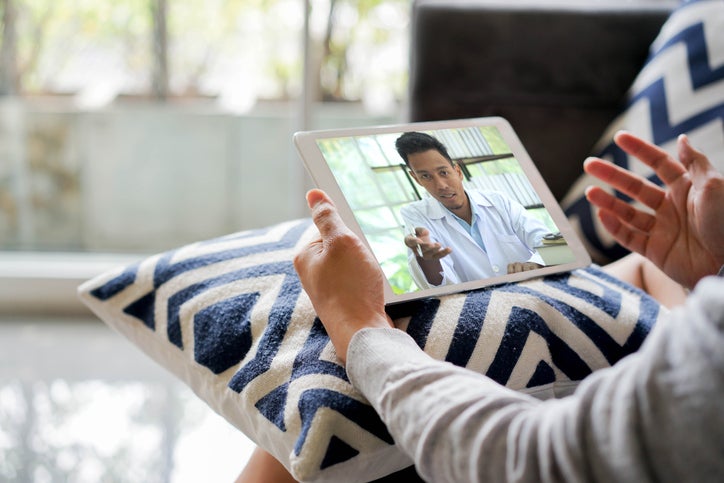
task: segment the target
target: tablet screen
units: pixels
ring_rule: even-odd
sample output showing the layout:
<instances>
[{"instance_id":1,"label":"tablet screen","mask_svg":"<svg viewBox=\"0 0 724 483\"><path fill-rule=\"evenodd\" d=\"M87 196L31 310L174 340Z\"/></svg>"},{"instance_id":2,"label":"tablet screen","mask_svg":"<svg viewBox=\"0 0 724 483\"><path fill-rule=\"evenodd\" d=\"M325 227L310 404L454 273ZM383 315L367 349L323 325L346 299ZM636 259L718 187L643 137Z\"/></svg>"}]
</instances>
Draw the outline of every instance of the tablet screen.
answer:
<instances>
[{"instance_id":1,"label":"tablet screen","mask_svg":"<svg viewBox=\"0 0 724 483\"><path fill-rule=\"evenodd\" d=\"M364 240L378 261L387 280L386 301L392 303L432 295L454 292L568 270L589 264L589 258L509 124L501 118L476 119L297 133L295 143L314 181L332 197L346 223Z\"/></svg>"}]
</instances>

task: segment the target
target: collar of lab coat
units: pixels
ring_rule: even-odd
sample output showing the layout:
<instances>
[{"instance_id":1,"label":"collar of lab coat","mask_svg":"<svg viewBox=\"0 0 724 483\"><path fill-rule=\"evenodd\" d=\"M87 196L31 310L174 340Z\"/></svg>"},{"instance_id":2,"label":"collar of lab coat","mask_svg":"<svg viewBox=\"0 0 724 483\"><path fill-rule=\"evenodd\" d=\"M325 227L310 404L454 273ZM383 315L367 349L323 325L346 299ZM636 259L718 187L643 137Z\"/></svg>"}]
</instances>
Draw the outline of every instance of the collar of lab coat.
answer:
<instances>
[{"instance_id":1,"label":"collar of lab coat","mask_svg":"<svg viewBox=\"0 0 724 483\"><path fill-rule=\"evenodd\" d=\"M426 207L426 214L429 219L440 219L454 215L437 200L431 197L429 202ZM492 204L484 194L476 190L466 191L471 203L478 206L492 206Z\"/></svg>"}]
</instances>

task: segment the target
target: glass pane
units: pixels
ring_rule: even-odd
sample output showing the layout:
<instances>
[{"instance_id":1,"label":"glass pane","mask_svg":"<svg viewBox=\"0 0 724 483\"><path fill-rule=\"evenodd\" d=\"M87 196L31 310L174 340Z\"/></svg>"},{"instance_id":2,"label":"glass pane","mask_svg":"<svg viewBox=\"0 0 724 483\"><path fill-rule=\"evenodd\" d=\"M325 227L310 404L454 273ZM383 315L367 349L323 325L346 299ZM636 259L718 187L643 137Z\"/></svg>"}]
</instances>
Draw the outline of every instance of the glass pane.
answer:
<instances>
[{"instance_id":1,"label":"glass pane","mask_svg":"<svg viewBox=\"0 0 724 483\"><path fill-rule=\"evenodd\" d=\"M403 97L406 89L408 60L407 53L410 0L335 0L312 0L313 14L318 21L314 24L317 41L321 43L323 54L320 72L320 83L322 98L326 100L363 100L368 107L376 110L388 108Z\"/></svg>"},{"instance_id":2,"label":"glass pane","mask_svg":"<svg viewBox=\"0 0 724 483\"><path fill-rule=\"evenodd\" d=\"M386 195L387 199L392 203L403 203L413 201L417 199L412 185L413 181L410 181L401 169L396 169L392 171L377 173L377 179L380 186Z\"/></svg>"},{"instance_id":3,"label":"glass pane","mask_svg":"<svg viewBox=\"0 0 724 483\"><path fill-rule=\"evenodd\" d=\"M387 207L380 207L382 208L366 209L358 209L354 212L361 229L366 233L370 233L391 228L396 228L398 224L391 209Z\"/></svg>"},{"instance_id":4,"label":"glass pane","mask_svg":"<svg viewBox=\"0 0 724 483\"><path fill-rule=\"evenodd\" d=\"M545 208L537 208L535 209L527 210L530 214L541 221L550 229L551 233L555 233L561 230L557 227L552 218L548 212Z\"/></svg>"},{"instance_id":5,"label":"glass pane","mask_svg":"<svg viewBox=\"0 0 724 483\"><path fill-rule=\"evenodd\" d=\"M302 75L304 2L300 0L13 0L17 10L14 26L17 36L16 58L19 75L20 96L0 96L0 249L121 252L159 251L188 242L304 216L303 194L306 189L302 167L290 143L291 133L299 128L298 104ZM312 0L310 20L314 75L332 64L321 59L334 57L339 96L323 96L320 77L312 81L313 100L340 100L345 102L313 103L312 127L390 124L396 117L396 104L405 94L409 0ZM354 206L368 209L397 205L415 196L405 177L384 173L378 175L362 163L349 177L371 180L376 189L357 192L351 198ZM380 140L379 145L338 146L340 163L354 163L362 150L376 151L375 164L400 164L392 139ZM158 34L160 24L166 24L169 103L151 99L155 73L161 71ZM259 199L268 200L263 211L258 208ZM201 102L178 102L195 98ZM268 197L272 185L276 196ZM369 107L387 107L371 112Z\"/></svg>"},{"instance_id":6,"label":"glass pane","mask_svg":"<svg viewBox=\"0 0 724 483\"><path fill-rule=\"evenodd\" d=\"M152 24L147 0L125 0L120 2L89 0L24 0L16 3L17 21L16 25L19 75L21 90L26 93L81 94L88 103L112 98L118 93L144 93L149 91L152 53L147 40L151 38Z\"/></svg>"},{"instance_id":7,"label":"glass pane","mask_svg":"<svg viewBox=\"0 0 724 483\"><path fill-rule=\"evenodd\" d=\"M259 1L237 0L169 0L168 16L170 83L171 94L180 96L199 95L218 97L221 105L232 110L245 110L258 99L287 99L297 97L301 90L302 54L303 2L296 0Z\"/></svg>"},{"instance_id":8,"label":"glass pane","mask_svg":"<svg viewBox=\"0 0 724 483\"><path fill-rule=\"evenodd\" d=\"M368 239L373 252L380 263L383 271L394 293L407 293L418 290L409 272L407 250L403 242L404 235L402 229L392 229L387 231L369 236Z\"/></svg>"},{"instance_id":9,"label":"glass pane","mask_svg":"<svg viewBox=\"0 0 724 483\"><path fill-rule=\"evenodd\" d=\"M468 183L476 189L500 192L524 206L531 208L539 206L542 202L516 159L512 158L466 165L471 177Z\"/></svg>"}]
</instances>

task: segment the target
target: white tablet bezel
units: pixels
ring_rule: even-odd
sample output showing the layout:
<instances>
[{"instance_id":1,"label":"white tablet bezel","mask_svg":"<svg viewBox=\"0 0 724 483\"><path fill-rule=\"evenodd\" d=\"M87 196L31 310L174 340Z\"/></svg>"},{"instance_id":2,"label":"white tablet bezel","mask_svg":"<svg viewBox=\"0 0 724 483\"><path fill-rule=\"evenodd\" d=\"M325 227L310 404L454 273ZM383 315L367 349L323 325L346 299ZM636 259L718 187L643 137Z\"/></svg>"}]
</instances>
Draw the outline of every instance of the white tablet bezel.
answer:
<instances>
[{"instance_id":1,"label":"white tablet bezel","mask_svg":"<svg viewBox=\"0 0 724 483\"><path fill-rule=\"evenodd\" d=\"M483 126L492 126L496 127L533 187L551 217L573 253L573 261L557 265L545 266L538 269L519 273L507 274L479 280L422 289L412 292L398 294L394 293L389 282L385 284L385 304L392 304L422 298L466 291L483 287L522 280L567 271L589 265L591 261L590 257L511 126L505 119L498 117L484 117L471 119L425 122L299 132L294 134L294 143L310 175L317 186L328 194L334 202L342 218L352 231L359 236L369 249L374 252L365 234L362 230L339 185L317 143L319 139L365 136L369 135L450 129Z\"/></svg>"}]
</instances>

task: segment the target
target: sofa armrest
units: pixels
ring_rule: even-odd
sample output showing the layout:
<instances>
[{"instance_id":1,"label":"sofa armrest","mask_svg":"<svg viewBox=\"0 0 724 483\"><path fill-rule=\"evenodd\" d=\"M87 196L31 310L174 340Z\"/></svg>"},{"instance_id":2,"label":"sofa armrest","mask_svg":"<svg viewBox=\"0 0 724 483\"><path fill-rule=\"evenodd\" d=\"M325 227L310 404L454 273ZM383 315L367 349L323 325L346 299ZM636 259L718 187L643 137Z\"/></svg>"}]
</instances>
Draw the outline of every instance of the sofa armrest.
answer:
<instances>
[{"instance_id":1,"label":"sofa armrest","mask_svg":"<svg viewBox=\"0 0 724 483\"><path fill-rule=\"evenodd\" d=\"M488 0L417 0L413 5L409 106L410 121L434 120L486 116L502 116L510 121L549 185L555 197L560 200L581 172L581 164L608 124L620 110L625 94L647 57L651 43L677 1L614 1L569 0L543 4L535 0L492 1Z\"/></svg>"}]
</instances>

